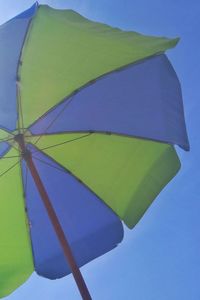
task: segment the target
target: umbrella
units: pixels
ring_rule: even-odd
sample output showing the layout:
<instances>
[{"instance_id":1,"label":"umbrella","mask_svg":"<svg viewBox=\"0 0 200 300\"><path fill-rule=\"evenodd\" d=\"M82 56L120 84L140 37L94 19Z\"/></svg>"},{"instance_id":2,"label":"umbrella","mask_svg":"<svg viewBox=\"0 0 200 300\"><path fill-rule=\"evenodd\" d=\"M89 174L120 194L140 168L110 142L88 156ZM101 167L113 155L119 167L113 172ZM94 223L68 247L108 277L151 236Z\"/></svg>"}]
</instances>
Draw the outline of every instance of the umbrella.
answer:
<instances>
[{"instance_id":1,"label":"umbrella","mask_svg":"<svg viewBox=\"0 0 200 300\"><path fill-rule=\"evenodd\" d=\"M72 10L58 10L35 3L32 7L1 26L0 31L0 185L1 192L0 205L0 297L6 296L22 284L35 271L41 276L52 279L60 278L72 272L76 281L83 299L91 299L87 288L79 269L83 265L116 247L123 239L123 221L129 228L133 228L162 189L178 172L180 164L174 145L178 145L185 150L190 150L185 125L180 84L173 68L164 52L177 44L178 40L159 37L145 36L135 32L127 32L88 20Z\"/></svg>"}]
</instances>

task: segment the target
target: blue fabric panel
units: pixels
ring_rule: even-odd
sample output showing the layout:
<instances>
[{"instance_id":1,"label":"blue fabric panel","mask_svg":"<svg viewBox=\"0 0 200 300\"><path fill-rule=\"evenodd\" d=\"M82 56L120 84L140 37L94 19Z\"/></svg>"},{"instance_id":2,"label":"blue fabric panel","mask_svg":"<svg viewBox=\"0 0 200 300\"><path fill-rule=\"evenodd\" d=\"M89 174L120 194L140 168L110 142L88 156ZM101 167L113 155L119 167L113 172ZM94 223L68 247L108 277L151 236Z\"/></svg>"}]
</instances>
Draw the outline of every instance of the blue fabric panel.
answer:
<instances>
[{"instance_id":1,"label":"blue fabric panel","mask_svg":"<svg viewBox=\"0 0 200 300\"><path fill-rule=\"evenodd\" d=\"M4 156L8 151L10 149L10 145L8 143L4 142L0 142L0 157Z\"/></svg>"},{"instance_id":2,"label":"blue fabric panel","mask_svg":"<svg viewBox=\"0 0 200 300\"><path fill-rule=\"evenodd\" d=\"M0 26L0 127L11 131L16 129L17 115L17 92L16 88L18 63L20 56L21 48L22 48L28 25L30 18L34 12L32 7L31 10L26 12L27 13L27 17L20 18L19 16Z\"/></svg>"},{"instance_id":3,"label":"blue fabric panel","mask_svg":"<svg viewBox=\"0 0 200 300\"><path fill-rule=\"evenodd\" d=\"M38 6L38 2L35 3L27 10L21 13L14 18L16 19L29 18L34 17L32 16L36 13Z\"/></svg>"},{"instance_id":4,"label":"blue fabric panel","mask_svg":"<svg viewBox=\"0 0 200 300\"><path fill-rule=\"evenodd\" d=\"M186 131L180 85L176 74L166 56L163 54L148 59L102 77L93 84L87 86L79 91L69 99L67 99L53 109L45 116L36 122L30 129L34 134L62 132L63 131L93 131L118 133L165 142L172 144L177 144L186 150L190 149ZM46 129L49 125L57 116L59 116L47 130ZM68 100L68 105L65 104Z\"/></svg>"},{"instance_id":5,"label":"blue fabric panel","mask_svg":"<svg viewBox=\"0 0 200 300\"><path fill-rule=\"evenodd\" d=\"M68 173L53 168L35 159L34 162L48 193L66 236L70 244L77 263L79 267L116 247L121 241L123 237L123 228L120 220L107 206L74 177ZM28 215L30 222L30 231L34 256L35 270L40 275L52 279L63 277L71 272L63 254L63 252L58 241L32 178L29 172L25 175L27 170L24 162L23 169L24 184L26 187L26 200ZM34 153L34 157L37 157L57 167L61 168L44 155L40 153Z\"/></svg>"}]
</instances>

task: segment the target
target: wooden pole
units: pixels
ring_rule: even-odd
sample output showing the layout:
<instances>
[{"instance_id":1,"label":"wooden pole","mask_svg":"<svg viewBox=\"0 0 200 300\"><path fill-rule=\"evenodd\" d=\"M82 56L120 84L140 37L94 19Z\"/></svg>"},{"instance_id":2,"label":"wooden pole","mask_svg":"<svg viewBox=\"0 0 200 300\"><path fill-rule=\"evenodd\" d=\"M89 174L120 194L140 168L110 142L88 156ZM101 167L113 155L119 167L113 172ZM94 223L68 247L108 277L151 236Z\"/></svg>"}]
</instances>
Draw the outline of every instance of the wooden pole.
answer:
<instances>
[{"instance_id":1,"label":"wooden pole","mask_svg":"<svg viewBox=\"0 0 200 300\"><path fill-rule=\"evenodd\" d=\"M92 300L84 280L80 271L73 256L71 249L64 232L55 211L52 205L48 195L39 174L33 161L30 151L26 149L23 134L19 134L15 136L15 139L18 143L20 147L23 159L25 160L32 176L36 186L38 190L49 217L62 247L65 256L70 267L75 280L83 300Z\"/></svg>"}]
</instances>

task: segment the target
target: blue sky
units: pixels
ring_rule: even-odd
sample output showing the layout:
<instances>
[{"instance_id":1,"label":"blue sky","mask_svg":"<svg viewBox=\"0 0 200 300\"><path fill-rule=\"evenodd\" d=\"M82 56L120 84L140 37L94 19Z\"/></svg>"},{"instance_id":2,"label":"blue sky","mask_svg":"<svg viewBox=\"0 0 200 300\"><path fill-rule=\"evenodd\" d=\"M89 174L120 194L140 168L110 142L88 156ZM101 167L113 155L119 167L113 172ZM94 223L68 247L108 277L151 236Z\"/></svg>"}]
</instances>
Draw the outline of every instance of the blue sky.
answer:
<instances>
[{"instance_id":1,"label":"blue sky","mask_svg":"<svg viewBox=\"0 0 200 300\"><path fill-rule=\"evenodd\" d=\"M50 1L39 1L58 8L71 8L91 19L106 23L127 30L132 30L147 34L174 37L179 36L181 40L178 46L167 53L178 75L181 82L183 94L187 127L191 147L191 151L187 153L177 148L182 164L182 169L176 177L161 193L136 227L131 231L126 229L123 243L116 249L82 268L82 272L84 276L94 300L200 300L200 216L200 159L199 152L200 148L199 127L200 104L199 99L199 85L200 55L199 47L200 27L200 2L196 0L189 1L173 0L87 0L48 0ZM29 280L15 292L7 298L8 300L41 299L55 300L60 299L78 300L80 297L74 282L71 276L52 282L33 274ZM35 1L25 0L0 0L0 23L2 23L30 6Z\"/></svg>"}]
</instances>

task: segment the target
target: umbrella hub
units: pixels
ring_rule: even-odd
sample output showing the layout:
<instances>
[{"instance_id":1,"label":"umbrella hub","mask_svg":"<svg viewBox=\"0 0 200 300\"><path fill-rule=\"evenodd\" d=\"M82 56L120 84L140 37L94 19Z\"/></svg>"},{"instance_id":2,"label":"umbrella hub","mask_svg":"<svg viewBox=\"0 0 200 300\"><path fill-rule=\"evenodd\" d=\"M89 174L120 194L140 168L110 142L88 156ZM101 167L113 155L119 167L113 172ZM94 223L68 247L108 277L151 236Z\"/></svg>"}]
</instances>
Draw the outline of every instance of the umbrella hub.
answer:
<instances>
[{"instance_id":1,"label":"umbrella hub","mask_svg":"<svg viewBox=\"0 0 200 300\"><path fill-rule=\"evenodd\" d=\"M25 142L24 141L24 135L22 133L18 133L20 134L15 135L14 140L19 143Z\"/></svg>"},{"instance_id":2,"label":"umbrella hub","mask_svg":"<svg viewBox=\"0 0 200 300\"><path fill-rule=\"evenodd\" d=\"M14 139L18 144L20 148L22 156L25 160L29 157L30 157L31 153L27 148L25 143L24 134L20 133L16 135L15 135Z\"/></svg>"}]
</instances>

